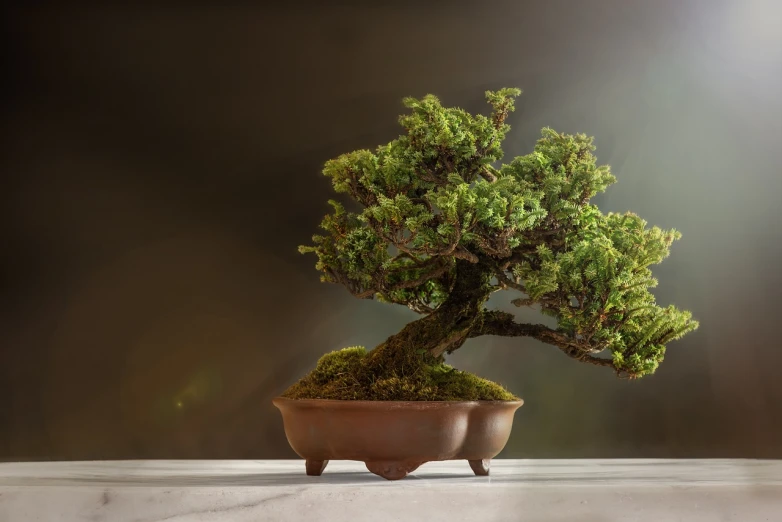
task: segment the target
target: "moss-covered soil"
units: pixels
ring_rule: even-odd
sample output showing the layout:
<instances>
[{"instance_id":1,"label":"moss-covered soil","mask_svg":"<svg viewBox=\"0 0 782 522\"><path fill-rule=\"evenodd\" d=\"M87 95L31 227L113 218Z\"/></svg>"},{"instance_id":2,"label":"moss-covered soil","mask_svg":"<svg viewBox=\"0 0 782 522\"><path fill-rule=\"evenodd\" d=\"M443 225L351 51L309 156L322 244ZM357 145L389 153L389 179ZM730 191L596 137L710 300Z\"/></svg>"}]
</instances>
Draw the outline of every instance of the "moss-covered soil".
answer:
<instances>
[{"instance_id":1,"label":"moss-covered soil","mask_svg":"<svg viewBox=\"0 0 782 522\"><path fill-rule=\"evenodd\" d=\"M421 401L519 400L517 397L498 384L452 367L442 362L425 361L399 371L385 372L370 364L365 347L351 347L325 354L318 362L316 368L284 392L283 397L294 399L380 400Z\"/></svg>"}]
</instances>

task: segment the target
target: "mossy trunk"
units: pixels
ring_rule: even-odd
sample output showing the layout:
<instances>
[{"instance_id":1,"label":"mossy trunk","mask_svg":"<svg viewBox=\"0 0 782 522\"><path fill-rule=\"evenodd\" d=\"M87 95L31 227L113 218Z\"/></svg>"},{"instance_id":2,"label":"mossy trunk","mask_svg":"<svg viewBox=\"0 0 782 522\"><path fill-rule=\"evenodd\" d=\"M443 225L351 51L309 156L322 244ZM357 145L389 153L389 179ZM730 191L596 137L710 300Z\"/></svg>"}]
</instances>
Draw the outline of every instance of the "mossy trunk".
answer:
<instances>
[{"instance_id":1,"label":"mossy trunk","mask_svg":"<svg viewBox=\"0 0 782 522\"><path fill-rule=\"evenodd\" d=\"M457 260L455 283L447 300L432 314L411 323L369 352L362 347L345 348L325 355L320 359L316 368L288 389L282 396L294 399L432 401L517 400L518 398L500 385L443 364L443 354L457 349L467 340L480 317L481 311L491 292L492 271L488 263L473 263Z\"/></svg>"},{"instance_id":2,"label":"mossy trunk","mask_svg":"<svg viewBox=\"0 0 782 522\"><path fill-rule=\"evenodd\" d=\"M459 259L456 262L456 277L454 286L447 300L433 313L421 319L408 324L398 333L390 337L368 354L365 363L365 368L375 375L393 375L402 376L414 372L424 364L431 364L442 360L444 353L454 351L464 343L491 292L490 287L492 272L485 263L474 263Z\"/></svg>"}]
</instances>

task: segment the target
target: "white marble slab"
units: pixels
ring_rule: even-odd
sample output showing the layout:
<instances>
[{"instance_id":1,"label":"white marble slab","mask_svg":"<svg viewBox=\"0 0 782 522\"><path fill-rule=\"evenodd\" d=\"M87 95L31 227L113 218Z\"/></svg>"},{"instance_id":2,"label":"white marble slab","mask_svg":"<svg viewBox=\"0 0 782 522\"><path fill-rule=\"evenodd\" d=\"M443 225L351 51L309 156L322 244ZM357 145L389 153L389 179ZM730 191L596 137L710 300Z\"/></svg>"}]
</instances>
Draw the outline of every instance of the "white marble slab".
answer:
<instances>
[{"instance_id":1,"label":"white marble slab","mask_svg":"<svg viewBox=\"0 0 782 522\"><path fill-rule=\"evenodd\" d=\"M466 462L427 463L402 481L390 482L368 473L361 462L330 462L321 478L305 476L303 461L135 461L0 463L0 522L54 521L127 522L263 521L372 522L404 520L449 521L550 521L554 522L665 521L782 521L782 461L730 460L494 460L490 477L474 477Z\"/></svg>"}]
</instances>

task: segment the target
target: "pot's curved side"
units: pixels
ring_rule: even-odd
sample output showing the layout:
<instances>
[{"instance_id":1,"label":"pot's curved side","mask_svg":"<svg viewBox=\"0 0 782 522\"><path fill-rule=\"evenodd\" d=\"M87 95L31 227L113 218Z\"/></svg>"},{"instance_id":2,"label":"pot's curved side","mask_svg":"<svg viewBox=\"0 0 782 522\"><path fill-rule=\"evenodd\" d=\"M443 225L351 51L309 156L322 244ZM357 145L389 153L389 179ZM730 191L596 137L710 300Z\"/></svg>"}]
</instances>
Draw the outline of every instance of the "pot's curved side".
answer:
<instances>
[{"instance_id":1,"label":"pot's curved side","mask_svg":"<svg viewBox=\"0 0 782 522\"><path fill-rule=\"evenodd\" d=\"M446 402L295 400L278 398L273 401L282 413L286 436L291 446L298 455L307 460L307 473L320 476L328 460L356 460L365 462L369 471L389 479L400 479L425 462L456 459L468 459L476 474L488 474L488 460L500 453L509 438L514 411L522 405L522 401Z\"/></svg>"},{"instance_id":2,"label":"pot's curved side","mask_svg":"<svg viewBox=\"0 0 782 522\"><path fill-rule=\"evenodd\" d=\"M469 429L458 454L455 458L469 460L491 459L501 452L510 437L515 411L522 406L523 401L493 401L480 404L469 412Z\"/></svg>"}]
</instances>

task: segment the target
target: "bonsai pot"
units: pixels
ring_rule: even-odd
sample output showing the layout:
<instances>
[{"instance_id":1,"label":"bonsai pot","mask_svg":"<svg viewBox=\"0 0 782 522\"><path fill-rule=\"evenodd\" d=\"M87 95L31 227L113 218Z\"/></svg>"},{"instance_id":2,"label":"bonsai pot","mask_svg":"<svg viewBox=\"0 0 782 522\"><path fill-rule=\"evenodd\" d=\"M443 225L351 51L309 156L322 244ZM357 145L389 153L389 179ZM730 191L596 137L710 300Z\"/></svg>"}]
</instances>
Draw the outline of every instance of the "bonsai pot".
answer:
<instances>
[{"instance_id":1,"label":"bonsai pot","mask_svg":"<svg viewBox=\"0 0 782 522\"><path fill-rule=\"evenodd\" d=\"M490 460L502 450L510 435L514 413L524 401L365 401L275 398L272 403L281 411L286 436L293 450L306 461L306 475L318 476L323 472L329 460L348 460L363 461L369 471L389 480L400 480L426 462L466 459L476 475L488 475Z\"/></svg>"}]
</instances>

